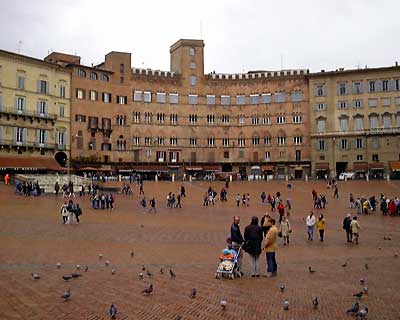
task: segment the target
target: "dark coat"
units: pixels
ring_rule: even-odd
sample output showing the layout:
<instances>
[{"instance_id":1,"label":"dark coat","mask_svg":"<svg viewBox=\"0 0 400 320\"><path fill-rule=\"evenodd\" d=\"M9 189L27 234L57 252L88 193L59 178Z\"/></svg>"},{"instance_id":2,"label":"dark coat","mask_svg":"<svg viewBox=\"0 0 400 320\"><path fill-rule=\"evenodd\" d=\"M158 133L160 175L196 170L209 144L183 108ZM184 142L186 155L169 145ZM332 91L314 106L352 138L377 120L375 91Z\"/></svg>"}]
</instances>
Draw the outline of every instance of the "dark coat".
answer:
<instances>
[{"instance_id":1,"label":"dark coat","mask_svg":"<svg viewBox=\"0 0 400 320\"><path fill-rule=\"evenodd\" d=\"M257 255L261 254L261 246L263 238L263 231L261 227L252 223L245 228L244 235L244 239L246 243L246 252L252 255Z\"/></svg>"},{"instance_id":2,"label":"dark coat","mask_svg":"<svg viewBox=\"0 0 400 320\"><path fill-rule=\"evenodd\" d=\"M240 245L243 241L243 239L239 226L233 223L231 226L231 238L232 242L240 243Z\"/></svg>"},{"instance_id":3,"label":"dark coat","mask_svg":"<svg viewBox=\"0 0 400 320\"><path fill-rule=\"evenodd\" d=\"M348 230L350 230L350 226L352 219L349 217L345 217L343 223L343 229Z\"/></svg>"}]
</instances>

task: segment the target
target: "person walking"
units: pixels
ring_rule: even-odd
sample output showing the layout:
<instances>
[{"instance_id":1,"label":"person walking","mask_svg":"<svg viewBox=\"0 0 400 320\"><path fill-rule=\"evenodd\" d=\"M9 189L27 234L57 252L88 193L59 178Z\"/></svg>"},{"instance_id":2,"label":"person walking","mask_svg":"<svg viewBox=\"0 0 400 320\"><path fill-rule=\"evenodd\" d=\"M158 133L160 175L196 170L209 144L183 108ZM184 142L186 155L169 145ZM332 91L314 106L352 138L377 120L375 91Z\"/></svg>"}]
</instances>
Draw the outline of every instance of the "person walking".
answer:
<instances>
[{"instance_id":1,"label":"person walking","mask_svg":"<svg viewBox=\"0 0 400 320\"><path fill-rule=\"evenodd\" d=\"M236 200L237 207L241 206L240 205L241 197L239 193L236 195L235 201Z\"/></svg>"},{"instance_id":2,"label":"person walking","mask_svg":"<svg viewBox=\"0 0 400 320\"><path fill-rule=\"evenodd\" d=\"M5 186L6 185L8 185L10 180L10 175L7 173L4 177Z\"/></svg>"},{"instance_id":3,"label":"person walking","mask_svg":"<svg viewBox=\"0 0 400 320\"><path fill-rule=\"evenodd\" d=\"M76 204L74 212L76 219L78 225L80 223L80 219L78 218L82 215L82 211L79 204Z\"/></svg>"},{"instance_id":4,"label":"person walking","mask_svg":"<svg viewBox=\"0 0 400 320\"><path fill-rule=\"evenodd\" d=\"M357 245L360 243L358 241L359 237L359 232L361 228L357 218L357 216L354 216L352 221L350 225L351 229L353 242Z\"/></svg>"},{"instance_id":5,"label":"person walking","mask_svg":"<svg viewBox=\"0 0 400 320\"><path fill-rule=\"evenodd\" d=\"M270 277L273 277L277 275L277 267L276 258L275 254L276 254L277 245L278 231L275 225L275 219L270 219L271 225L271 227L268 232L266 238L264 250L266 251L267 269L267 273L262 276Z\"/></svg>"},{"instance_id":6,"label":"person walking","mask_svg":"<svg viewBox=\"0 0 400 320\"><path fill-rule=\"evenodd\" d=\"M156 213L157 212L156 209L156 202L154 196L150 201L150 206L149 213L152 212Z\"/></svg>"},{"instance_id":7,"label":"person walking","mask_svg":"<svg viewBox=\"0 0 400 320\"><path fill-rule=\"evenodd\" d=\"M289 221L285 216L283 216L279 231L281 234L283 238L284 242L284 246L289 245L289 234L291 233L291 229Z\"/></svg>"},{"instance_id":8,"label":"person walking","mask_svg":"<svg viewBox=\"0 0 400 320\"><path fill-rule=\"evenodd\" d=\"M343 228L346 232L347 242L350 243L352 242L351 221L352 223L351 214L347 214L343 221Z\"/></svg>"},{"instance_id":9,"label":"person walking","mask_svg":"<svg viewBox=\"0 0 400 320\"><path fill-rule=\"evenodd\" d=\"M334 198L338 199L339 197L337 184L336 183L333 197Z\"/></svg>"},{"instance_id":10,"label":"person walking","mask_svg":"<svg viewBox=\"0 0 400 320\"><path fill-rule=\"evenodd\" d=\"M313 240L313 236L314 226L316 222L316 219L313 212L311 211L310 210L310 214L307 216L306 221L307 228L308 240L311 241Z\"/></svg>"},{"instance_id":11,"label":"person walking","mask_svg":"<svg viewBox=\"0 0 400 320\"><path fill-rule=\"evenodd\" d=\"M57 180L54 186L54 191L56 196L58 196L60 188L60 186Z\"/></svg>"},{"instance_id":12,"label":"person walking","mask_svg":"<svg viewBox=\"0 0 400 320\"><path fill-rule=\"evenodd\" d=\"M185 197L186 199L186 191L184 185L181 185L180 192L180 194L182 198Z\"/></svg>"},{"instance_id":13,"label":"person walking","mask_svg":"<svg viewBox=\"0 0 400 320\"><path fill-rule=\"evenodd\" d=\"M240 217L238 216L234 216L233 218L233 222L230 229L232 244L233 248L236 250L243 244L244 240L240 230ZM241 254L238 259L238 269L237 267L238 272L242 275L244 275L242 271L242 254Z\"/></svg>"},{"instance_id":14,"label":"person walking","mask_svg":"<svg viewBox=\"0 0 400 320\"><path fill-rule=\"evenodd\" d=\"M316 224L316 226L319 232L320 241L323 242L324 240L324 234L326 223L325 219L323 215L324 214L320 214L320 215Z\"/></svg>"},{"instance_id":15,"label":"person walking","mask_svg":"<svg viewBox=\"0 0 400 320\"><path fill-rule=\"evenodd\" d=\"M67 206L68 208L67 202L63 202L65 203L61 206L60 212L62 216L63 222L63 224L67 224L66 223L68 219L68 211Z\"/></svg>"},{"instance_id":16,"label":"person walking","mask_svg":"<svg viewBox=\"0 0 400 320\"><path fill-rule=\"evenodd\" d=\"M181 201L181 195L179 192L176 197L177 204L176 204L175 208L182 208Z\"/></svg>"},{"instance_id":17,"label":"person walking","mask_svg":"<svg viewBox=\"0 0 400 320\"><path fill-rule=\"evenodd\" d=\"M144 195L143 182L143 180L140 180L139 187L140 191L139 189L139 195L143 195L142 194Z\"/></svg>"},{"instance_id":18,"label":"person walking","mask_svg":"<svg viewBox=\"0 0 400 320\"><path fill-rule=\"evenodd\" d=\"M258 217L253 216L249 225L245 228L244 235L244 242L245 240L244 249L248 254L249 258L250 272L252 277L260 277L260 262L261 246L263 238L262 228L258 224Z\"/></svg>"}]
</instances>

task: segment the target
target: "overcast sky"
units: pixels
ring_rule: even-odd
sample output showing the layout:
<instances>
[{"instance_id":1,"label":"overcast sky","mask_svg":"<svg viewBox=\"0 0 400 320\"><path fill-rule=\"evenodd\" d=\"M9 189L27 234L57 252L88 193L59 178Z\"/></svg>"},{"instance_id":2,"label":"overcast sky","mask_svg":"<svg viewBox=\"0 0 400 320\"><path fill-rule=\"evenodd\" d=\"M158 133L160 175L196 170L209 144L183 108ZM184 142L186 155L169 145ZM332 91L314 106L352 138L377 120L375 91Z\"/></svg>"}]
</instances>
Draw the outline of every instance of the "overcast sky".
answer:
<instances>
[{"instance_id":1,"label":"overcast sky","mask_svg":"<svg viewBox=\"0 0 400 320\"><path fill-rule=\"evenodd\" d=\"M17 52L19 47L21 54L42 58L51 50L81 55L83 64L100 63L111 50L132 52L133 66L165 70L169 70L169 46L181 38L202 38L205 42L205 73L212 71L230 73L252 70L274 70L284 68L306 68L314 71L335 69L341 67L349 68L387 66L400 59L400 43L399 39L400 23L398 16L400 9L400 0L247 0L157 0L112 0L0 0L0 49Z\"/></svg>"}]
</instances>

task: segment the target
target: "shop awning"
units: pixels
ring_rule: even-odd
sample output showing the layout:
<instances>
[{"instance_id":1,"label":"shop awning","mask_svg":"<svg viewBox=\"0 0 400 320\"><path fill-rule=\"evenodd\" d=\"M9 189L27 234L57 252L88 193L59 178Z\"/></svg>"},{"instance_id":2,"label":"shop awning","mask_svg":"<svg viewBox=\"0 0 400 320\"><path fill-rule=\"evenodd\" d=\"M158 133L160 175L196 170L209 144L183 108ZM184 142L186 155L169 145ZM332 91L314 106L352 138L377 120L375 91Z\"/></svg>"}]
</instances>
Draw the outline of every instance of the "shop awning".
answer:
<instances>
[{"instance_id":1,"label":"shop awning","mask_svg":"<svg viewBox=\"0 0 400 320\"><path fill-rule=\"evenodd\" d=\"M199 166L185 166L185 170L192 171L203 171L203 167Z\"/></svg>"},{"instance_id":2,"label":"shop awning","mask_svg":"<svg viewBox=\"0 0 400 320\"><path fill-rule=\"evenodd\" d=\"M136 166L132 166L132 169L137 172L168 172L169 170L167 165L138 165Z\"/></svg>"},{"instance_id":3,"label":"shop awning","mask_svg":"<svg viewBox=\"0 0 400 320\"><path fill-rule=\"evenodd\" d=\"M315 168L315 169L320 171L325 170L329 170L329 163L325 162L323 163L316 163Z\"/></svg>"},{"instance_id":4,"label":"shop awning","mask_svg":"<svg viewBox=\"0 0 400 320\"><path fill-rule=\"evenodd\" d=\"M214 171L216 172L221 170L221 167L218 165L204 165L203 167L204 171Z\"/></svg>"},{"instance_id":5,"label":"shop awning","mask_svg":"<svg viewBox=\"0 0 400 320\"><path fill-rule=\"evenodd\" d=\"M353 170L356 172L364 172L368 171L368 163L366 162L354 162L353 165Z\"/></svg>"},{"instance_id":6,"label":"shop awning","mask_svg":"<svg viewBox=\"0 0 400 320\"><path fill-rule=\"evenodd\" d=\"M261 168L262 171L273 171L273 167L274 169L273 165L262 165Z\"/></svg>"},{"instance_id":7,"label":"shop awning","mask_svg":"<svg viewBox=\"0 0 400 320\"><path fill-rule=\"evenodd\" d=\"M16 170L21 170L25 171L34 170L39 170L62 171L67 169L62 167L61 167L54 158L46 157L0 157L0 169L5 170L9 169Z\"/></svg>"},{"instance_id":8,"label":"shop awning","mask_svg":"<svg viewBox=\"0 0 400 320\"><path fill-rule=\"evenodd\" d=\"M369 166L369 170L384 170L384 164L381 162L372 162L374 163L369 163L368 168Z\"/></svg>"},{"instance_id":9,"label":"shop awning","mask_svg":"<svg viewBox=\"0 0 400 320\"><path fill-rule=\"evenodd\" d=\"M392 171L400 171L400 161L389 161L389 165Z\"/></svg>"},{"instance_id":10,"label":"shop awning","mask_svg":"<svg viewBox=\"0 0 400 320\"><path fill-rule=\"evenodd\" d=\"M251 170L260 170L261 169L260 166L253 166L252 165Z\"/></svg>"}]
</instances>

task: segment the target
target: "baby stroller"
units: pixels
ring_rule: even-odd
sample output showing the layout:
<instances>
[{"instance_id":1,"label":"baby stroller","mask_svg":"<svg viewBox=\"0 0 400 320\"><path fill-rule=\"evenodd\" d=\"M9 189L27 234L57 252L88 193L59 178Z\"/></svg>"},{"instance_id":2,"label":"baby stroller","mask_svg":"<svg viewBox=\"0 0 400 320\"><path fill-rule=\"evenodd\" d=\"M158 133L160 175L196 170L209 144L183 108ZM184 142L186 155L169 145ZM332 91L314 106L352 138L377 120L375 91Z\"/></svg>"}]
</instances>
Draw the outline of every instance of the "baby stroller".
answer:
<instances>
[{"instance_id":1,"label":"baby stroller","mask_svg":"<svg viewBox=\"0 0 400 320\"><path fill-rule=\"evenodd\" d=\"M222 254L219 258L220 262L216 271L215 276L216 279L220 279L224 277L231 279L235 279L235 277L240 278L241 274L238 268L238 263L241 258L241 254L242 246L238 246L228 245L227 249L224 249Z\"/></svg>"}]
</instances>

